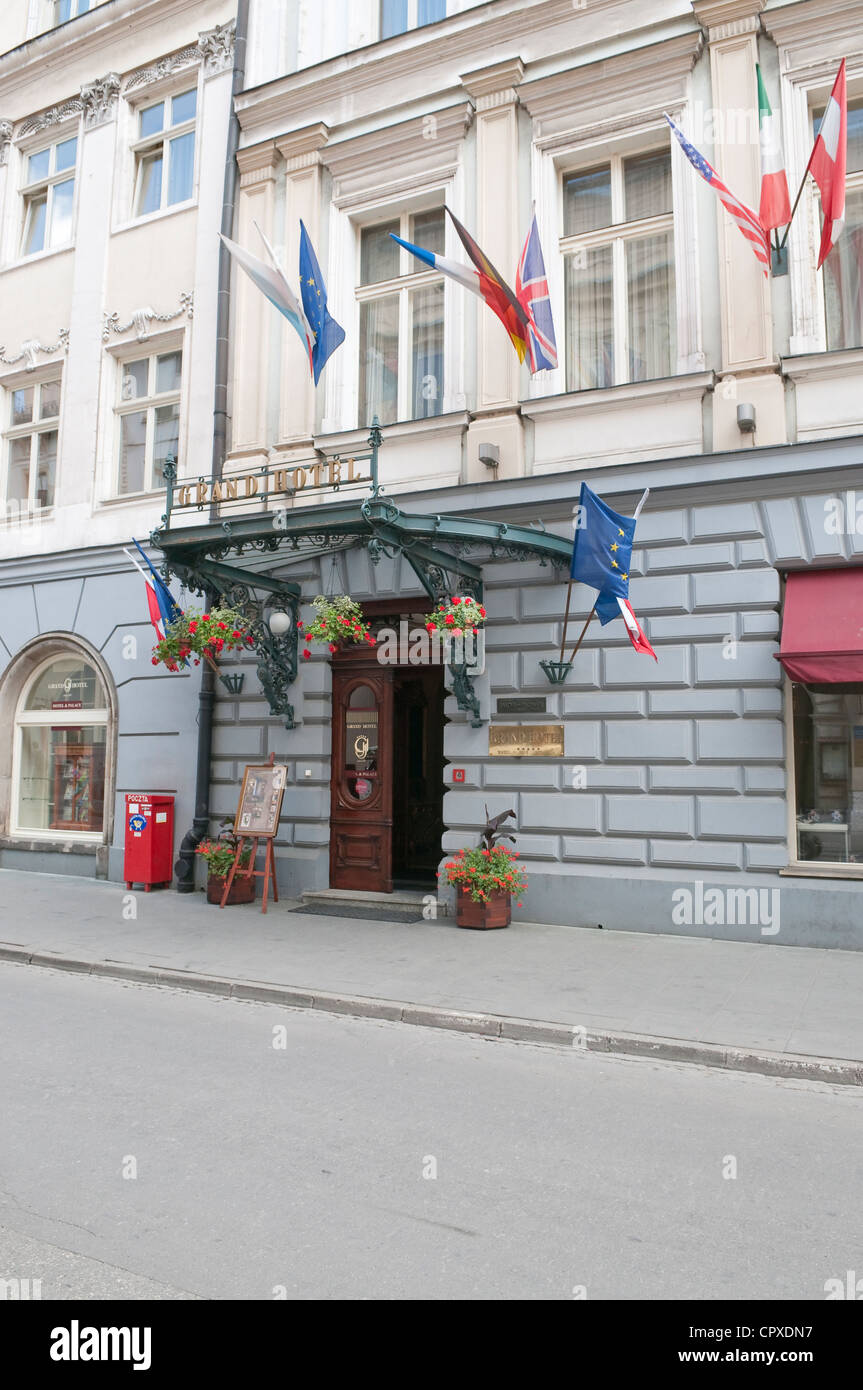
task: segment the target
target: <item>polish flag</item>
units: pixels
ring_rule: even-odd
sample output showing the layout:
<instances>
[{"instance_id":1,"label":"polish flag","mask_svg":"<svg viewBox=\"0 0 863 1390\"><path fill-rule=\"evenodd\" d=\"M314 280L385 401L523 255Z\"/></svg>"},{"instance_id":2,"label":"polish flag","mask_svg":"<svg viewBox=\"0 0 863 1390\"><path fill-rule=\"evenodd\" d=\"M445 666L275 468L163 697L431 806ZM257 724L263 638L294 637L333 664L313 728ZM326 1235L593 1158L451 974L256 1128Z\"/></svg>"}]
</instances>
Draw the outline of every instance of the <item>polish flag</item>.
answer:
<instances>
[{"instance_id":1,"label":"polish flag","mask_svg":"<svg viewBox=\"0 0 863 1390\"><path fill-rule=\"evenodd\" d=\"M628 600L618 597L617 601L633 648L638 652L653 656L654 660L658 661L656 654L645 635L638 621Z\"/></svg>"},{"instance_id":2,"label":"polish flag","mask_svg":"<svg viewBox=\"0 0 863 1390\"><path fill-rule=\"evenodd\" d=\"M845 221L845 202L847 131L846 64L843 58L814 146L808 167L819 188L824 219L818 265L819 269L840 235Z\"/></svg>"},{"instance_id":3,"label":"polish flag","mask_svg":"<svg viewBox=\"0 0 863 1390\"><path fill-rule=\"evenodd\" d=\"M757 65L757 78L759 109L759 127L762 176L759 217L763 226L767 231L789 224L791 216L789 194L778 120L772 111L759 65Z\"/></svg>"}]
</instances>

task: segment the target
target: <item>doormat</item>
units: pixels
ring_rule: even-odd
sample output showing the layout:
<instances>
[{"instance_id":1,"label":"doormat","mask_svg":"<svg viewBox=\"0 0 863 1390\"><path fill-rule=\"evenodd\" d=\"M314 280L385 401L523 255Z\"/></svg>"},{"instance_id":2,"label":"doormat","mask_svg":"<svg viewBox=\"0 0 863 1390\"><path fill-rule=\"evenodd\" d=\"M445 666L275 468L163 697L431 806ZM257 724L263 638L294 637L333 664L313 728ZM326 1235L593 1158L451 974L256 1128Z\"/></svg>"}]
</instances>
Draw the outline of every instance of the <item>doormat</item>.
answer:
<instances>
[{"instance_id":1,"label":"doormat","mask_svg":"<svg viewBox=\"0 0 863 1390\"><path fill-rule=\"evenodd\" d=\"M323 906L306 906L289 910L296 915L319 915L329 917L340 917L405 924L418 923L423 920L421 908L388 909L384 905L371 907L340 903Z\"/></svg>"}]
</instances>

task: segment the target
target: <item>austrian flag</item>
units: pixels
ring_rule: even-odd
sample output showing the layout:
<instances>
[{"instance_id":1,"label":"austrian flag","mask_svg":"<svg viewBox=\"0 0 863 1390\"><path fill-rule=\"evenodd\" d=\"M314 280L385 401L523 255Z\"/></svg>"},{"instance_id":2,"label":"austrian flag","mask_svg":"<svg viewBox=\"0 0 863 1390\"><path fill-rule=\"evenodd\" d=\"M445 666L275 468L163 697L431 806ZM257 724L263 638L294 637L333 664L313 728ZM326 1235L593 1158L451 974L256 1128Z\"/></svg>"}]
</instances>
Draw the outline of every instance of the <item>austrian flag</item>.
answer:
<instances>
[{"instance_id":1,"label":"austrian flag","mask_svg":"<svg viewBox=\"0 0 863 1390\"><path fill-rule=\"evenodd\" d=\"M843 58L814 146L808 167L819 188L824 219L818 264L819 269L840 235L845 221L845 194L847 151L847 121L846 64Z\"/></svg>"}]
</instances>

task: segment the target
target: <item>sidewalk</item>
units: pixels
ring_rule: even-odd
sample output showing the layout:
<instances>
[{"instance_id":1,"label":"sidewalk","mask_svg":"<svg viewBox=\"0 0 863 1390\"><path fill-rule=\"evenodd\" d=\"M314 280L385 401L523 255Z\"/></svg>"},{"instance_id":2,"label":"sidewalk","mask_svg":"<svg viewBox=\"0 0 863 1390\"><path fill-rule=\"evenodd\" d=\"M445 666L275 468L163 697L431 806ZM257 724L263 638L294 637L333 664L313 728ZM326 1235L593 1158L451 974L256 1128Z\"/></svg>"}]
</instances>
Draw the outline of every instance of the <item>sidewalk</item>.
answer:
<instances>
[{"instance_id":1,"label":"sidewalk","mask_svg":"<svg viewBox=\"0 0 863 1390\"><path fill-rule=\"evenodd\" d=\"M219 911L199 893L183 896L171 891L136 894L137 920L123 920L124 886L78 878L0 870L0 959L59 965L150 982L208 989L215 993L456 1028L481 1034L562 1043L578 1047L678 1058L754 1070L863 1084L863 953L526 924L491 933L460 930L451 919L405 924L291 913L292 903L281 902L264 916L256 905Z\"/></svg>"}]
</instances>

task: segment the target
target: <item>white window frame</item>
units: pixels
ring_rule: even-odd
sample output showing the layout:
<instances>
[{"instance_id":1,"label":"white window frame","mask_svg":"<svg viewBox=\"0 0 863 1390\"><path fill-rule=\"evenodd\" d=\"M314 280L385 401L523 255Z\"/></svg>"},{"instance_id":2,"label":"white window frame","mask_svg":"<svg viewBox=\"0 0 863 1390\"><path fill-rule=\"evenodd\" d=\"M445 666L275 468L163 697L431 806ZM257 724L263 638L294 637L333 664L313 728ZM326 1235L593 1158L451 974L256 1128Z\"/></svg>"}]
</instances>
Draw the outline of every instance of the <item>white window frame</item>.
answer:
<instances>
[{"instance_id":1,"label":"white window frame","mask_svg":"<svg viewBox=\"0 0 863 1390\"><path fill-rule=\"evenodd\" d=\"M407 17L406 28L387 36L387 38L395 38L401 34L427 26L432 23L439 23L448 16L449 5L445 4L445 12L441 19L425 22L421 27L418 21L419 7L419 0L407 0ZM378 0L378 22L381 41L386 41L383 37L383 22L384 0Z\"/></svg>"},{"instance_id":2,"label":"white window frame","mask_svg":"<svg viewBox=\"0 0 863 1390\"><path fill-rule=\"evenodd\" d=\"M30 466L29 481L25 517L43 515L55 506L59 479L61 440L61 421L63 401L63 389L62 370L55 363L52 367L46 366L37 377L14 377L2 382L5 397L3 413L2 453L0 461L0 520L19 521L22 516L14 517L11 510L13 505L7 498L12 440L31 436ZM54 484L54 501L45 509L38 504L35 496L38 461L38 440L39 434L57 432L57 459ZM15 390L33 388L36 393L34 400L34 418L31 422L16 426L12 424L12 400ZM38 418L36 399L41 405L41 391L44 385L56 383L61 387L58 414L43 420ZM18 506L23 509L24 505L19 502Z\"/></svg>"},{"instance_id":3,"label":"white window frame","mask_svg":"<svg viewBox=\"0 0 863 1390\"><path fill-rule=\"evenodd\" d=\"M75 245L78 199L78 164L80 153L80 131L77 122L64 134L55 133L51 141L34 143L20 149L22 179L26 180L30 157L50 150L48 176L28 183L23 181L19 187L20 209L15 250L16 259L29 261L39 256L44 256L68 249ZM59 183L73 182L72 211L69 240L57 245L51 245L51 228L53 216L53 190ZM45 244L37 250L29 251L25 249L32 200L43 192L47 193L45 232ZM56 172L56 148L74 139L77 141L75 164L66 169Z\"/></svg>"},{"instance_id":4,"label":"white window frame","mask_svg":"<svg viewBox=\"0 0 863 1390\"><path fill-rule=\"evenodd\" d=\"M360 285L362 232L375 226L398 221L398 235L405 240L412 240L411 219L423 213L443 209L443 205L433 204L427 207L412 207L364 222L357 227L357 268L355 293L357 305L357 412L359 408L361 377L359 354L361 347L359 325L361 304L399 295L398 330L399 337L398 360L398 385L396 423L403 423L415 420L432 420L445 412L445 403L448 386L446 342L447 332L447 301L444 293L444 381L440 399L440 410L432 415L419 417L410 414L413 393L411 377L411 347L412 339L411 292L422 288L445 284L445 277L436 270L414 270L420 264L404 247L399 248L399 275L370 285ZM357 427L363 429L372 422L357 419ZM446 221L444 213L445 237Z\"/></svg>"},{"instance_id":5,"label":"white window frame","mask_svg":"<svg viewBox=\"0 0 863 1390\"><path fill-rule=\"evenodd\" d=\"M674 303L678 302L677 290L679 275L674 237L674 200L673 155L669 145L648 144L643 147L618 151L607 151L602 155L573 164L563 164L559 171L560 184L561 232L559 247L562 260L563 312L561 320L563 355L565 359L567 338L566 301L566 259L581 252L612 245L612 265L614 372L613 386L638 385L629 379L628 287L626 272L626 242L671 232L675 282ZM622 220L625 209L624 162L635 158L667 152L669 156L672 197L672 210L664 214L629 222ZM566 180L605 166L610 166L611 202L611 221L607 226L584 233L565 235L566 196L564 187ZM677 360L671 362L671 375L678 374L680 334L676 330ZM563 382L568 380L569 363L563 360ZM573 391L590 388L572 387Z\"/></svg>"},{"instance_id":6,"label":"white window frame","mask_svg":"<svg viewBox=\"0 0 863 1390\"><path fill-rule=\"evenodd\" d=\"M98 666L78 649L70 646L67 653L54 652L39 664L29 677L19 695L14 715L9 837L23 840L52 842L70 840L82 843L100 844L105 842L110 810L108 802L109 778L109 738L111 730L111 711L109 707L71 712L82 717L75 721L83 726L104 726L106 731L104 805L102 829L97 831L80 831L69 829L38 829L23 827L19 824L23 733L25 727L52 727L61 722L63 711L26 711L24 707L32 689L46 669L67 657L76 659L93 667L104 690L105 679Z\"/></svg>"},{"instance_id":7,"label":"white window frame","mask_svg":"<svg viewBox=\"0 0 863 1390\"><path fill-rule=\"evenodd\" d=\"M780 874L790 876L838 879L863 880L863 863L844 863L837 861L821 863L816 860L800 860L799 854L795 749L794 742L793 684L787 673L783 679L784 722L785 728L785 765L787 781L787 844L788 866L779 870Z\"/></svg>"},{"instance_id":8,"label":"white window frame","mask_svg":"<svg viewBox=\"0 0 863 1390\"><path fill-rule=\"evenodd\" d=\"M112 485L110 496L113 500L127 501L159 493L165 485L154 478L155 412L158 407L175 404L179 406L177 429L178 440L177 453L179 457L182 442L185 358L185 342L181 339L156 346L152 342L132 344L115 359L115 377L113 398L114 434L112 457ZM145 451L145 486L142 492L124 492L120 490L120 479L122 432L122 416L147 411ZM142 360L148 361L148 395L123 402L121 395L124 370L127 364ZM157 358L181 353L180 387L174 391L157 393L151 388L155 387Z\"/></svg>"},{"instance_id":9,"label":"white window frame","mask_svg":"<svg viewBox=\"0 0 863 1390\"><path fill-rule=\"evenodd\" d=\"M50 10L50 28L56 28L88 12L97 6L102 0L70 0L70 15L65 19L59 18L60 6L63 0L49 0Z\"/></svg>"},{"instance_id":10,"label":"white window frame","mask_svg":"<svg viewBox=\"0 0 863 1390\"><path fill-rule=\"evenodd\" d=\"M129 221L137 223L193 206L197 197L199 167L200 121L201 94L198 71L194 69L181 81L174 81L166 90L149 93L134 104L131 112L136 134L130 145L132 165L132 196ZM194 135L192 182L189 197L173 203L167 202L170 179L170 142L190 132ZM172 100L191 92L195 93L196 106L194 118L175 125L163 126L161 131L139 138L141 116L146 110L161 104L169 116ZM162 151L162 176L159 207L146 212L139 212L138 207L142 189L143 171L146 156L156 153L160 146Z\"/></svg>"}]
</instances>

